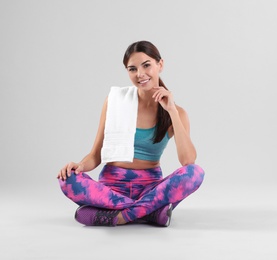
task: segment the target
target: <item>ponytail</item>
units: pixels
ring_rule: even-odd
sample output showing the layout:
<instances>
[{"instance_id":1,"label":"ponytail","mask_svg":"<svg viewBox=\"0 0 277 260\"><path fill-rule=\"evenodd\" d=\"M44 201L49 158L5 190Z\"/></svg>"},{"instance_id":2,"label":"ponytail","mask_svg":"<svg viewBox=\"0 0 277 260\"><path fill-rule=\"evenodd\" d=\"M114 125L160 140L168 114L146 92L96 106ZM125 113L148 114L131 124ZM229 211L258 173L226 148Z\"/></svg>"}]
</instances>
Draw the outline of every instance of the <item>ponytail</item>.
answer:
<instances>
[{"instance_id":1,"label":"ponytail","mask_svg":"<svg viewBox=\"0 0 277 260\"><path fill-rule=\"evenodd\" d=\"M161 141L164 137L166 134L168 129L171 125L172 124L171 119L168 112L159 104L158 105L157 118L157 122L155 132L153 138L153 143L157 143ZM163 86L167 91L168 89L160 78L159 79L159 86Z\"/></svg>"}]
</instances>

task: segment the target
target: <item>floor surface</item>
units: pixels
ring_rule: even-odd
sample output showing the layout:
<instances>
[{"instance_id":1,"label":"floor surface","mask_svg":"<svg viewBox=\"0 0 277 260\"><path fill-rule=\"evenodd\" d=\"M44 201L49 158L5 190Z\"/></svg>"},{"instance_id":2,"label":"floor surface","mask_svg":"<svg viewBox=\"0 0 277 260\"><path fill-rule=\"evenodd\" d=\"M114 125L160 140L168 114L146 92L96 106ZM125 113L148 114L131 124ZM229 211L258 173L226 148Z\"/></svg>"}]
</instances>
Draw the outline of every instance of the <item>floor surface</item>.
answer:
<instances>
[{"instance_id":1,"label":"floor surface","mask_svg":"<svg viewBox=\"0 0 277 260\"><path fill-rule=\"evenodd\" d=\"M262 196L256 193L257 187L237 188L236 196L232 195L232 191L227 188L220 188L204 186L185 200L174 210L171 225L165 228L142 224L132 224L114 227L85 227L76 222L73 217L76 206L61 194L59 189L46 189L22 191L19 197L16 192L8 198L1 195L1 205L3 210L1 215L0 252L0 260L18 259L22 260L37 259L121 259L208 259L219 260L236 259L252 259L273 260L277 259L277 209L276 205L277 191L270 187L261 192ZM33 194L44 194L39 196Z\"/></svg>"}]
</instances>

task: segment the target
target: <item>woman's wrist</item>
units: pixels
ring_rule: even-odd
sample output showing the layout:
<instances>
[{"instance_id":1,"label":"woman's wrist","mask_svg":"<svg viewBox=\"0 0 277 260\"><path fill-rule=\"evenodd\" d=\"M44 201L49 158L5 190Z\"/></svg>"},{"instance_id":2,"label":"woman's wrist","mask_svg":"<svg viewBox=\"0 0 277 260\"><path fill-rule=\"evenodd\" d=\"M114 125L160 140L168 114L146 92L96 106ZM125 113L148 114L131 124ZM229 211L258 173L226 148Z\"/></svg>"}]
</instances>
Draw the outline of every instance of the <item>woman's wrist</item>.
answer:
<instances>
[{"instance_id":1,"label":"woman's wrist","mask_svg":"<svg viewBox=\"0 0 277 260\"><path fill-rule=\"evenodd\" d=\"M167 111L171 117L172 114L173 115L179 115L179 113L177 107L174 105L173 107L167 110Z\"/></svg>"}]
</instances>

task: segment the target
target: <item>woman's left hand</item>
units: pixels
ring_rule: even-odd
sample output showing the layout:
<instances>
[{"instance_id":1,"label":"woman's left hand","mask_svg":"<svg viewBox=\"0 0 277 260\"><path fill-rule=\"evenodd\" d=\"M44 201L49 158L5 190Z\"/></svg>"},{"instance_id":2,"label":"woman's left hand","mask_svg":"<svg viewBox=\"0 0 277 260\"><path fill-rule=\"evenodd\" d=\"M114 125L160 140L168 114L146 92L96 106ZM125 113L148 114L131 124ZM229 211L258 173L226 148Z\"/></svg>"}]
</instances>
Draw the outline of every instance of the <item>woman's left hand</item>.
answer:
<instances>
[{"instance_id":1,"label":"woman's left hand","mask_svg":"<svg viewBox=\"0 0 277 260\"><path fill-rule=\"evenodd\" d=\"M172 109L176 109L175 103L174 102L172 93L168 90L163 87L154 87L155 92L152 97L154 98L156 102L159 102L162 107L167 111L169 111Z\"/></svg>"}]
</instances>

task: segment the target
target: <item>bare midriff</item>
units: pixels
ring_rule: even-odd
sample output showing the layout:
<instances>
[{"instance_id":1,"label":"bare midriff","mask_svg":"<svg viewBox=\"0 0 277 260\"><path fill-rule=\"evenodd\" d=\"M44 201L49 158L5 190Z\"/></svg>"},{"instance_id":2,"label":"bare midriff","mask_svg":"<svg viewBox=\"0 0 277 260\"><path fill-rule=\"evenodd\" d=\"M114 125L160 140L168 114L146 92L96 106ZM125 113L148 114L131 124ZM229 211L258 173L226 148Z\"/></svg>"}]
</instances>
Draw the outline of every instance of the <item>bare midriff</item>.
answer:
<instances>
[{"instance_id":1,"label":"bare midriff","mask_svg":"<svg viewBox=\"0 0 277 260\"><path fill-rule=\"evenodd\" d=\"M109 165L110 165L123 168L130 169L149 169L157 167L161 166L160 165L159 161L148 161L144 160L134 159L133 162L111 162L106 164Z\"/></svg>"}]
</instances>

